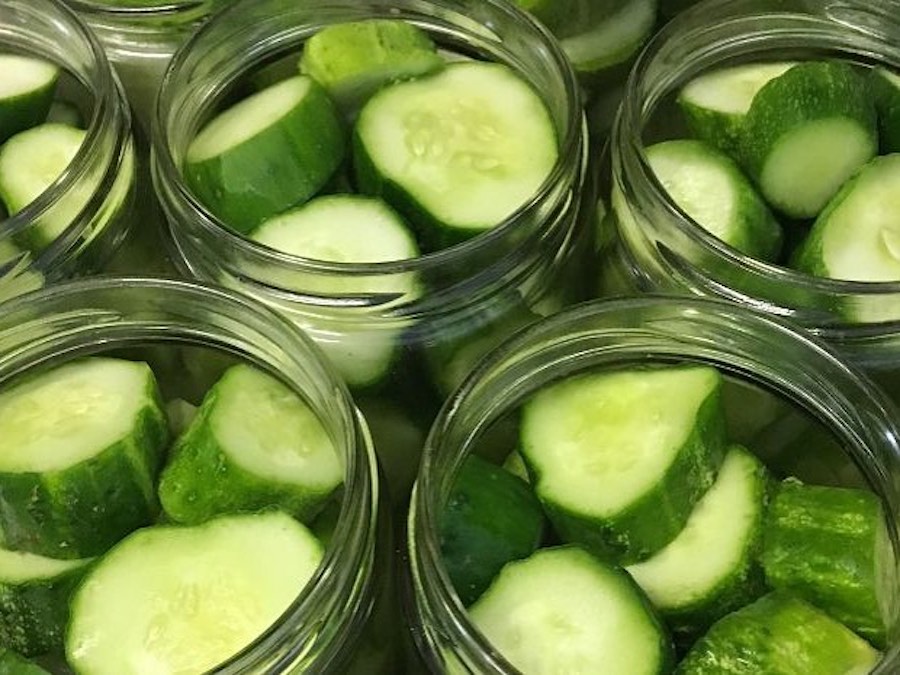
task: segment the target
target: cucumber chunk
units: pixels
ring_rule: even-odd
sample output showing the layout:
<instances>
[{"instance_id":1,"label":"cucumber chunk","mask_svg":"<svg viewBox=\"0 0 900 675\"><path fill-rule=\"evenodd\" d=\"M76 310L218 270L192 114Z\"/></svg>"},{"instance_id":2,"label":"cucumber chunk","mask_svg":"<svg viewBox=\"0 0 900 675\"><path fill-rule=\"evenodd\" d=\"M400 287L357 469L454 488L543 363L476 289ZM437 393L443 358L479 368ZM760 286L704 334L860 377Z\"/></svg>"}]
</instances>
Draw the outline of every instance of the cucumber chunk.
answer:
<instances>
[{"instance_id":1,"label":"cucumber chunk","mask_svg":"<svg viewBox=\"0 0 900 675\"><path fill-rule=\"evenodd\" d=\"M50 675L50 673L37 665L19 655L11 650L0 647L0 675Z\"/></svg>"},{"instance_id":2,"label":"cucumber chunk","mask_svg":"<svg viewBox=\"0 0 900 675\"><path fill-rule=\"evenodd\" d=\"M584 30L560 40L561 46L576 70L580 72L593 73L625 62L635 54L651 34L656 22L657 0L625 0L614 13L578 25L588 27Z\"/></svg>"},{"instance_id":3,"label":"cucumber chunk","mask_svg":"<svg viewBox=\"0 0 900 675\"><path fill-rule=\"evenodd\" d=\"M159 495L165 512L176 521L191 524L207 520L218 514L257 510L271 506L278 506L305 521L312 519L344 479L342 464L330 436L314 413L297 394L272 376L248 365L240 364L230 368L207 394L196 417L176 443L160 480Z\"/></svg>"},{"instance_id":4,"label":"cucumber chunk","mask_svg":"<svg viewBox=\"0 0 900 675\"><path fill-rule=\"evenodd\" d=\"M753 186L733 160L713 147L701 141L687 140L674 140L656 144L647 149L647 158L656 176L676 204L699 225L724 242L745 254L765 260L775 260L780 250L783 238L781 227Z\"/></svg>"},{"instance_id":5,"label":"cucumber chunk","mask_svg":"<svg viewBox=\"0 0 900 675\"><path fill-rule=\"evenodd\" d=\"M184 169L186 181L209 210L238 232L248 233L266 219L312 197L328 180L341 163L345 149L344 131L337 111L323 88L310 77L297 76L274 85L243 100L221 113L203 128L188 148Z\"/></svg>"},{"instance_id":6,"label":"cucumber chunk","mask_svg":"<svg viewBox=\"0 0 900 675\"><path fill-rule=\"evenodd\" d=\"M803 601L784 593L774 592L720 620L694 645L675 671L677 675L758 675L765 673L799 675L863 675L871 670L879 660L879 653L848 629Z\"/></svg>"},{"instance_id":7,"label":"cucumber chunk","mask_svg":"<svg viewBox=\"0 0 900 675\"><path fill-rule=\"evenodd\" d=\"M851 66L841 61L800 63L767 83L757 93L746 116L743 131L743 157L748 171L756 180L764 196L771 205L793 218L809 218L817 215L851 175L875 156L877 149L876 115L872 93L867 81Z\"/></svg>"},{"instance_id":8,"label":"cucumber chunk","mask_svg":"<svg viewBox=\"0 0 900 675\"><path fill-rule=\"evenodd\" d=\"M717 69L701 75L688 82L679 93L677 101L692 134L736 159L740 157L742 141L742 127L747 113L757 92L772 79L781 75L796 64L792 62L776 62L772 63L756 63Z\"/></svg>"},{"instance_id":9,"label":"cucumber chunk","mask_svg":"<svg viewBox=\"0 0 900 675\"><path fill-rule=\"evenodd\" d=\"M69 363L26 379L0 392L0 524L8 547L57 558L70 559L99 555L128 532L152 522L159 510L154 485L169 434L153 374L147 364L106 358L94 357Z\"/></svg>"},{"instance_id":10,"label":"cucumber chunk","mask_svg":"<svg viewBox=\"0 0 900 675\"><path fill-rule=\"evenodd\" d=\"M60 72L59 68L53 64L40 59L10 54L0 54L0 73L4 74L0 82L0 143L17 134L41 123L45 120L52 103Z\"/></svg>"},{"instance_id":11,"label":"cucumber chunk","mask_svg":"<svg viewBox=\"0 0 900 675\"><path fill-rule=\"evenodd\" d=\"M504 565L513 560L526 558L537 549L543 536L544 516L540 503L526 483L501 468L471 454L465 461L457 477L441 519L440 531L441 553L445 567L463 604L470 605L484 592Z\"/></svg>"},{"instance_id":12,"label":"cucumber chunk","mask_svg":"<svg viewBox=\"0 0 900 675\"><path fill-rule=\"evenodd\" d=\"M766 519L763 549L761 559L768 584L773 588L786 590L808 601L858 633L877 646L885 646L886 624L880 603L891 591L883 585L889 573L896 565L884 524L884 514L878 497L871 492L855 489L805 485L794 478L782 483L774 497Z\"/></svg>"},{"instance_id":13,"label":"cucumber chunk","mask_svg":"<svg viewBox=\"0 0 900 675\"><path fill-rule=\"evenodd\" d=\"M86 571L91 559L73 560L59 560L22 552L0 549L0 644L26 656L34 656L61 649L68 616L69 597Z\"/></svg>"},{"instance_id":14,"label":"cucumber chunk","mask_svg":"<svg viewBox=\"0 0 900 675\"><path fill-rule=\"evenodd\" d=\"M521 432L521 450L538 495L562 540L580 544L597 555L625 564L642 561L671 542L683 528L698 501L712 485L724 454L724 420L721 404L722 377L714 368L703 366L679 366L595 373L573 377L539 391L524 405Z\"/></svg>"},{"instance_id":15,"label":"cucumber chunk","mask_svg":"<svg viewBox=\"0 0 900 675\"><path fill-rule=\"evenodd\" d=\"M900 152L900 75L884 68L877 68L872 71L871 79L879 122L880 139L882 154Z\"/></svg>"},{"instance_id":16,"label":"cucumber chunk","mask_svg":"<svg viewBox=\"0 0 900 675\"><path fill-rule=\"evenodd\" d=\"M317 80L345 112L353 113L376 91L390 82L418 77L439 69L443 66L443 60L437 53L435 45L427 34L410 23L397 20L373 19L359 22L346 22L328 26L314 35L305 43L300 62L300 71Z\"/></svg>"},{"instance_id":17,"label":"cucumber chunk","mask_svg":"<svg viewBox=\"0 0 900 675\"><path fill-rule=\"evenodd\" d=\"M363 192L384 197L417 228L423 247L435 249L448 246L498 225L531 199L552 171L558 157L556 130L542 99L514 71L501 64L470 61L451 64L433 75L388 86L371 98L361 111L356 126L354 153L357 182Z\"/></svg>"},{"instance_id":18,"label":"cucumber chunk","mask_svg":"<svg viewBox=\"0 0 900 675\"><path fill-rule=\"evenodd\" d=\"M767 483L766 469L756 457L743 448L734 445L727 453L715 483L696 506L684 528L672 542L652 557L627 569L676 633L691 635L703 631L720 618L762 595L764 591L763 577L756 560L761 539Z\"/></svg>"},{"instance_id":19,"label":"cucumber chunk","mask_svg":"<svg viewBox=\"0 0 900 675\"><path fill-rule=\"evenodd\" d=\"M14 215L29 205L50 187L64 172L78 153L86 136L86 131L61 124L44 124L20 133L8 140L0 149L0 197L3 201L9 214ZM24 231L23 241L16 242L35 251L41 250L55 240L72 221L67 217L44 218ZM79 203L78 207L84 206L85 199Z\"/></svg>"},{"instance_id":20,"label":"cucumber chunk","mask_svg":"<svg viewBox=\"0 0 900 675\"><path fill-rule=\"evenodd\" d=\"M122 675L128 673L204 673L233 656L267 630L295 600L316 570L324 554L319 541L302 525L281 512L224 517L196 527L157 526L135 532L120 543L93 568L71 601L71 619L66 638L66 658L75 671L84 675Z\"/></svg>"},{"instance_id":21,"label":"cucumber chunk","mask_svg":"<svg viewBox=\"0 0 900 675\"><path fill-rule=\"evenodd\" d=\"M900 204L900 153L874 159L846 184L817 219L806 238L795 251L792 265L797 269L814 275L838 279L875 282L900 281L900 220L897 215Z\"/></svg>"},{"instance_id":22,"label":"cucumber chunk","mask_svg":"<svg viewBox=\"0 0 900 675\"><path fill-rule=\"evenodd\" d=\"M507 564L489 589L469 610L472 621L505 659L523 673L604 673L653 675L670 672L674 654L670 640L646 599L628 575L620 569L603 563L578 547L540 549L527 559Z\"/></svg>"}]
</instances>

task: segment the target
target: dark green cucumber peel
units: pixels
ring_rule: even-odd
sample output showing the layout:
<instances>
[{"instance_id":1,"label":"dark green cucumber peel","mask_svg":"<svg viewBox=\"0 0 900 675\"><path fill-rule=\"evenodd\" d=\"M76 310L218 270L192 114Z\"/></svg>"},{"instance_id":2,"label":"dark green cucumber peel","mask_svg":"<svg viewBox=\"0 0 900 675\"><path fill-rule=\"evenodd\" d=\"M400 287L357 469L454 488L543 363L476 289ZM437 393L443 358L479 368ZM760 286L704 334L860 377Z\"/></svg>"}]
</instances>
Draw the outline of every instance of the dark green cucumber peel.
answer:
<instances>
[{"instance_id":1,"label":"dark green cucumber peel","mask_svg":"<svg viewBox=\"0 0 900 675\"><path fill-rule=\"evenodd\" d=\"M759 675L763 674L846 675L850 673L865 673L877 662L879 655L872 647L845 627L807 603L786 593L776 591L718 621L690 650L675 671L676 675Z\"/></svg>"},{"instance_id":2,"label":"dark green cucumber peel","mask_svg":"<svg viewBox=\"0 0 900 675\"><path fill-rule=\"evenodd\" d=\"M880 648L886 644L886 625L879 603L879 594L891 592L881 587L884 570L894 563L890 542L884 530L884 515L880 501L875 494L865 490L805 485L794 478L782 482L774 496L767 515L761 559L767 582L772 588L790 591L826 612Z\"/></svg>"},{"instance_id":3,"label":"dark green cucumber peel","mask_svg":"<svg viewBox=\"0 0 900 675\"><path fill-rule=\"evenodd\" d=\"M50 675L49 671L42 668L36 664L29 661L20 655L9 649L0 648L0 675Z\"/></svg>"},{"instance_id":4,"label":"dark green cucumber peel","mask_svg":"<svg viewBox=\"0 0 900 675\"><path fill-rule=\"evenodd\" d=\"M16 55L0 54L0 71L7 69L19 69L34 70L34 75L37 79L32 83L36 88L22 91L19 87L16 94L4 96L5 87L0 87L0 144L20 132L40 124L45 120L52 104L60 72L58 68L47 62ZM15 77L12 83L17 84Z\"/></svg>"},{"instance_id":5,"label":"dark green cucumber peel","mask_svg":"<svg viewBox=\"0 0 900 675\"><path fill-rule=\"evenodd\" d=\"M876 68L871 73L870 77L874 94L879 123L881 154L900 152L900 74L881 68Z\"/></svg>"},{"instance_id":6,"label":"dark green cucumber peel","mask_svg":"<svg viewBox=\"0 0 900 675\"><path fill-rule=\"evenodd\" d=\"M457 476L441 518L440 531L441 551L445 567L463 604L470 605L484 592L505 564L511 561L527 557L536 550L542 539L545 520L540 503L526 483L503 469L471 454L465 460Z\"/></svg>"}]
</instances>

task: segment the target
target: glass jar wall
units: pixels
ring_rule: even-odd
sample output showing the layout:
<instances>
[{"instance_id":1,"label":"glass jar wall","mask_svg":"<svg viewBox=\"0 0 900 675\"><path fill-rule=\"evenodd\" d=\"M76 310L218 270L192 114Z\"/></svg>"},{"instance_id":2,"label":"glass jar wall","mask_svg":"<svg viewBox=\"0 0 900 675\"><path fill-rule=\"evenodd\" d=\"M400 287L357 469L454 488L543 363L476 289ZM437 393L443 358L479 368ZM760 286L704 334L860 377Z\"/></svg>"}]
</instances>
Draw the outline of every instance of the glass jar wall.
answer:
<instances>
[{"instance_id":1,"label":"glass jar wall","mask_svg":"<svg viewBox=\"0 0 900 675\"><path fill-rule=\"evenodd\" d=\"M361 5L351 0L317 0L294 4L266 0L229 7L204 26L176 56L162 86L154 136L154 180L179 265L189 276L237 288L279 309L307 331L325 351L371 415L378 451L384 455L389 480L403 497L415 470L422 431L438 402L487 346L536 316L549 312L584 294L582 265L593 227L590 213L581 209L582 198L588 201L586 133L574 76L558 46L541 27L506 2L443 0L424 2L379 0ZM494 229L462 243L415 259L371 264L327 263L280 253L236 233L209 212L188 187L183 171L187 147L215 108L259 73L296 72L296 61L305 40L328 25L377 18L406 20L429 34L442 52L505 63L527 81L545 102L559 138L559 159L535 196ZM403 436L412 442L400 448L397 439Z\"/></svg>"},{"instance_id":2,"label":"glass jar wall","mask_svg":"<svg viewBox=\"0 0 900 675\"><path fill-rule=\"evenodd\" d=\"M397 673L402 625L392 612L390 523L382 506L377 464L366 426L344 387L311 342L297 328L268 309L238 295L209 287L171 281L108 277L67 283L8 302L0 315L0 388L5 392L22 379L97 357L143 362L152 366L172 429L171 440L186 423L184 411L200 405L208 388L236 364L251 365L276 378L304 403L320 422L343 466L343 487L307 526L325 545L324 556L313 576L275 624L239 654L211 671L221 673L352 672ZM189 614L173 631L191 631ZM70 672L51 657L48 663L57 672ZM212 491L221 474L202 487ZM176 659L181 658L161 651L155 657ZM165 627L157 626L156 637L167 635ZM135 652L125 658L144 658ZM197 605L195 612L209 611ZM185 533L198 525L188 524ZM278 401L289 406L283 395Z\"/></svg>"},{"instance_id":3,"label":"glass jar wall","mask_svg":"<svg viewBox=\"0 0 900 675\"><path fill-rule=\"evenodd\" d=\"M793 476L807 484L869 489L880 497L889 544L880 599L889 642L875 673L893 673L900 663L897 560L900 549L898 513L900 508L900 453L897 410L866 378L847 366L826 346L779 321L731 303L704 299L651 296L587 303L532 326L494 351L444 406L429 435L410 510L408 542L412 622L421 653L431 672L518 673L487 640L475 625L451 577L475 579L474 568L460 565L449 571L444 555L463 555L459 547L487 545L474 522L466 540L450 539L450 517L477 519L471 504L482 504L471 481L466 502L453 490L467 457L476 455L536 482L530 462L525 475L509 461L508 454L524 448L522 406L560 381L574 382L582 376L664 365L713 366L724 376L722 394L727 442L744 446L766 465L773 481ZM506 494L508 501L493 506L510 517L503 525L493 518L489 526L498 548L479 550L474 558L485 562L507 545L504 527L514 527L512 491L500 488L497 480L494 495ZM592 421L603 415L598 401L589 417L583 410L572 413L587 435ZM612 427L601 436L633 449ZM560 443L569 443L575 434L566 434L558 423L553 434ZM646 412L634 416L651 427L654 405L647 403ZM585 474L605 466L599 453L593 465L585 460ZM665 508L655 513L657 522L665 521ZM566 625L566 617L557 615L555 627ZM555 419L570 414L560 407ZM612 405L622 416L631 413ZM591 644L612 644L596 638ZM578 640L566 631L566 639Z\"/></svg>"}]
</instances>

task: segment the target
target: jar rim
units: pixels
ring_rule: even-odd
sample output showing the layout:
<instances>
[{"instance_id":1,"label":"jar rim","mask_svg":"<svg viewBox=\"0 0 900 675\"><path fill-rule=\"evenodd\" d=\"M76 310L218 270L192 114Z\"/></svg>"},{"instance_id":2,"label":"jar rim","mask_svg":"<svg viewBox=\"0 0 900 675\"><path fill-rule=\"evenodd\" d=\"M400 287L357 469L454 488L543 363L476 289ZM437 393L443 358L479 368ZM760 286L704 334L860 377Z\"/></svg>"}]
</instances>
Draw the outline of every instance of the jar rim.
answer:
<instances>
[{"instance_id":1,"label":"jar rim","mask_svg":"<svg viewBox=\"0 0 900 675\"><path fill-rule=\"evenodd\" d=\"M117 0L113 2L98 0L67 0L68 4L78 12L94 17L104 16L123 19L136 20L164 17L170 15L201 8L208 4L210 0L160 0L155 4L149 3L145 0Z\"/></svg>"},{"instance_id":2,"label":"jar rim","mask_svg":"<svg viewBox=\"0 0 900 675\"><path fill-rule=\"evenodd\" d=\"M551 370L561 364L570 364L566 377L588 368L677 360L710 364L784 395L792 404L822 422L843 441L848 457L872 464L859 467L886 506L889 535L896 556L900 556L900 489L882 463L900 471L900 429L895 421L899 416L892 402L861 373L845 363L837 353L825 343L772 315L719 299L649 294L636 297L597 300L577 305L534 324L515 335L484 359L441 409L427 437L408 519L407 553L416 614L442 622L435 632L461 649L467 658L483 654L485 672L514 673L472 624L441 561L438 522L452 482L479 434L532 390L528 385L552 381ZM786 366L771 349L780 353L791 349L803 354L803 363L791 365L809 381L822 383L810 390L790 377L775 381L771 375ZM900 664L900 641L887 651L876 673L886 675ZM737 359L735 342L755 333L756 359ZM587 340L602 336L609 341L593 347ZM853 427L836 429L837 422L852 422ZM755 374L742 361L760 366ZM690 328L706 331L691 337ZM668 348L660 348L658 342L670 341Z\"/></svg>"}]
</instances>

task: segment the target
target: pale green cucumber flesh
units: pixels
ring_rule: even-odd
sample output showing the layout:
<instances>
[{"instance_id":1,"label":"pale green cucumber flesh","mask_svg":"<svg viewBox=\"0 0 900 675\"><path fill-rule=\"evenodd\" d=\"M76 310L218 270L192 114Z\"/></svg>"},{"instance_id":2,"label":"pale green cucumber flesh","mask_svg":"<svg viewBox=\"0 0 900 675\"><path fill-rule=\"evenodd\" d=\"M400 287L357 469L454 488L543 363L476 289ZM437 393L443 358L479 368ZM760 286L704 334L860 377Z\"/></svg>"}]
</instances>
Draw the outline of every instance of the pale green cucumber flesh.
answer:
<instances>
[{"instance_id":1,"label":"pale green cucumber flesh","mask_svg":"<svg viewBox=\"0 0 900 675\"><path fill-rule=\"evenodd\" d=\"M469 610L471 620L499 653L522 673L604 673L652 675L667 672L672 660L672 649L667 635L641 592L622 570L601 562L577 546L539 550L527 559L507 564L487 591Z\"/></svg>"},{"instance_id":2,"label":"pale green cucumber flesh","mask_svg":"<svg viewBox=\"0 0 900 675\"><path fill-rule=\"evenodd\" d=\"M364 21L339 23L324 28L305 42L299 70L317 80L346 112L351 113L381 87L393 81L419 77L442 67L444 61L437 53L435 45L426 33L413 25L400 20L373 19Z\"/></svg>"},{"instance_id":3,"label":"pale green cucumber flesh","mask_svg":"<svg viewBox=\"0 0 900 675\"><path fill-rule=\"evenodd\" d=\"M60 72L57 66L44 60L23 56L7 54L0 54L0 73L4 73L0 85L0 143L29 128L41 124L45 119L52 102Z\"/></svg>"},{"instance_id":4,"label":"pale green cucumber flesh","mask_svg":"<svg viewBox=\"0 0 900 675\"><path fill-rule=\"evenodd\" d=\"M584 31L572 35L561 40L561 45L564 51L577 70L581 72L595 72L622 63L635 54L652 32L656 19L657 0L628 0L614 13L599 19Z\"/></svg>"},{"instance_id":5,"label":"pale green cucumber flesh","mask_svg":"<svg viewBox=\"0 0 900 675\"><path fill-rule=\"evenodd\" d=\"M343 160L345 145L343 124L335 107L321 86L308 76L296 76L254 94L222 112L203 128L188 148L184 169L186 182L207 208L227 225L242 233L248 233L268 218L308 199L324 186Z\"/></svg>"},{"instance_id":6,"label":"pale green cucumber flesh","mask_svg":"<svg viewBox=\"0 0 900 675\"><path fill-rule=\"evenodd\" d=\"M884 515L879 499L875 494L864 490L805 485L791 478L781 484L768 511L761 559L768 584L773 588L790 591L816 606L878 646L885 646L887 619L882 616L881 600L893 591L882 586L885 570L897 565L885 532Z\"/></svg>"},{"instance_id":7,"label":"pale green cucumber flesh","mask_svg":"<svg viewBox=\"0 0 900 675\"><path fill-rule=\"evenodd\" d=\"M782 592L774 592L718 621L691 649L675 671L677 675L758 675L762 673L782 673L818 675L867 675L879 660L879 653L848 629L807 603Z\"/></svg>"},{"instance_id":8,"label":"pale green cucumber flesh","mask_svg":"<svg viewBox=\"0 0 900 675\"><path fill-rule=\"evenodd\" d=\"M780 226L750 182L731 158L703 142L691 140L675 140L655 144L647 149L647 158L657 178L677 205L699 225L721 240L745 254L766 260L775 260L783 238Z\"/></svg>"},{"instance_id":9,"label":"pale green cucumber flesh","mask_svg":"<svg viewBox=\"0 0 900 675\"><path fill-rule=\"evenodd\" d=\"M292 390L272 376L242 363L229 369L207 395L197 416L177 443L160 481L159 494L166 513L179 522L197 523L219 514L278 506L304 519L312 518L343 480L342 462L328 432L311 408Z\"/></svg>"},{"instance_id":10,"label":"pale green cucumber flesh","mask_svg":"<svg viewBox=\"0 0 900 675\"><path fill-rule=\"evenodd\" d=\"M767 484L765 469L761 463L744 448L733 446L728 452L714 484L698 503L683 529L673 541L652 557L627 569L675 631L690 632L703 629L726 614L746 604L762 593L763 585L755 559L761 536Z\"/></svg>"},{"instance_id":11,"label":"pale green cucumber flesh","mask_svg":"<svg viewBox=\"0 0 900 675\"><path fill-rule=\"evenodd\" d=\"M356 127L356 172L362 191L383 196L408 219L425 241L471 236L500 223L533 198L554 167L558 152L555 126L541 98L513 71L502 64L479 62L452 63L439 72L417 80L390 85L371 98L361 111ZM446 228L454 234L439 232Z\"/></svg>"},{"instance_id":12,"label":"pale green cucumber flesh","mask_svg":"<svg viewBox=\"0 0 900 675\"><path fill-rule=\"evenodd\" d=\"M900 207L900 153L877 158L867 165L843 187L818 218L804 241L795 252L794 265L800 270L816 275L837 279L872 282L900 281L900 223L896 216Z\"/></svg>"},{"instance_id":13,"label":"pale green cucumber flesh","mask_svg":"<svg viewBox=\"0 0 900 675\"><path fill-rule=\"evenodd\" d=\"M196 527L157 526L138 531L122 541L93 568L73 598L66 647L67 660L77 672L93 675L121 675L125 673L205 673L241 651L273 624L292 603L315 572L323 556L322 546L306 528L281 512L224 517Z\"/></svg>"},{"instance_id":14,"label":"pale green cucumber flesh","mask_svg":"<svg viewBox=\"0 0 900 675\"><path fill-rule=\"evenodd\" d=\"M715 369L704 366L679 366L604 372L573 377L539 391L524 405L521 432L521 450L540 497L561 537L626 564L644 559L670 542L682 529L697 501L713 482L724 452L724 420L720 401L721 377Z\"/></svg>"}]
</instances>

